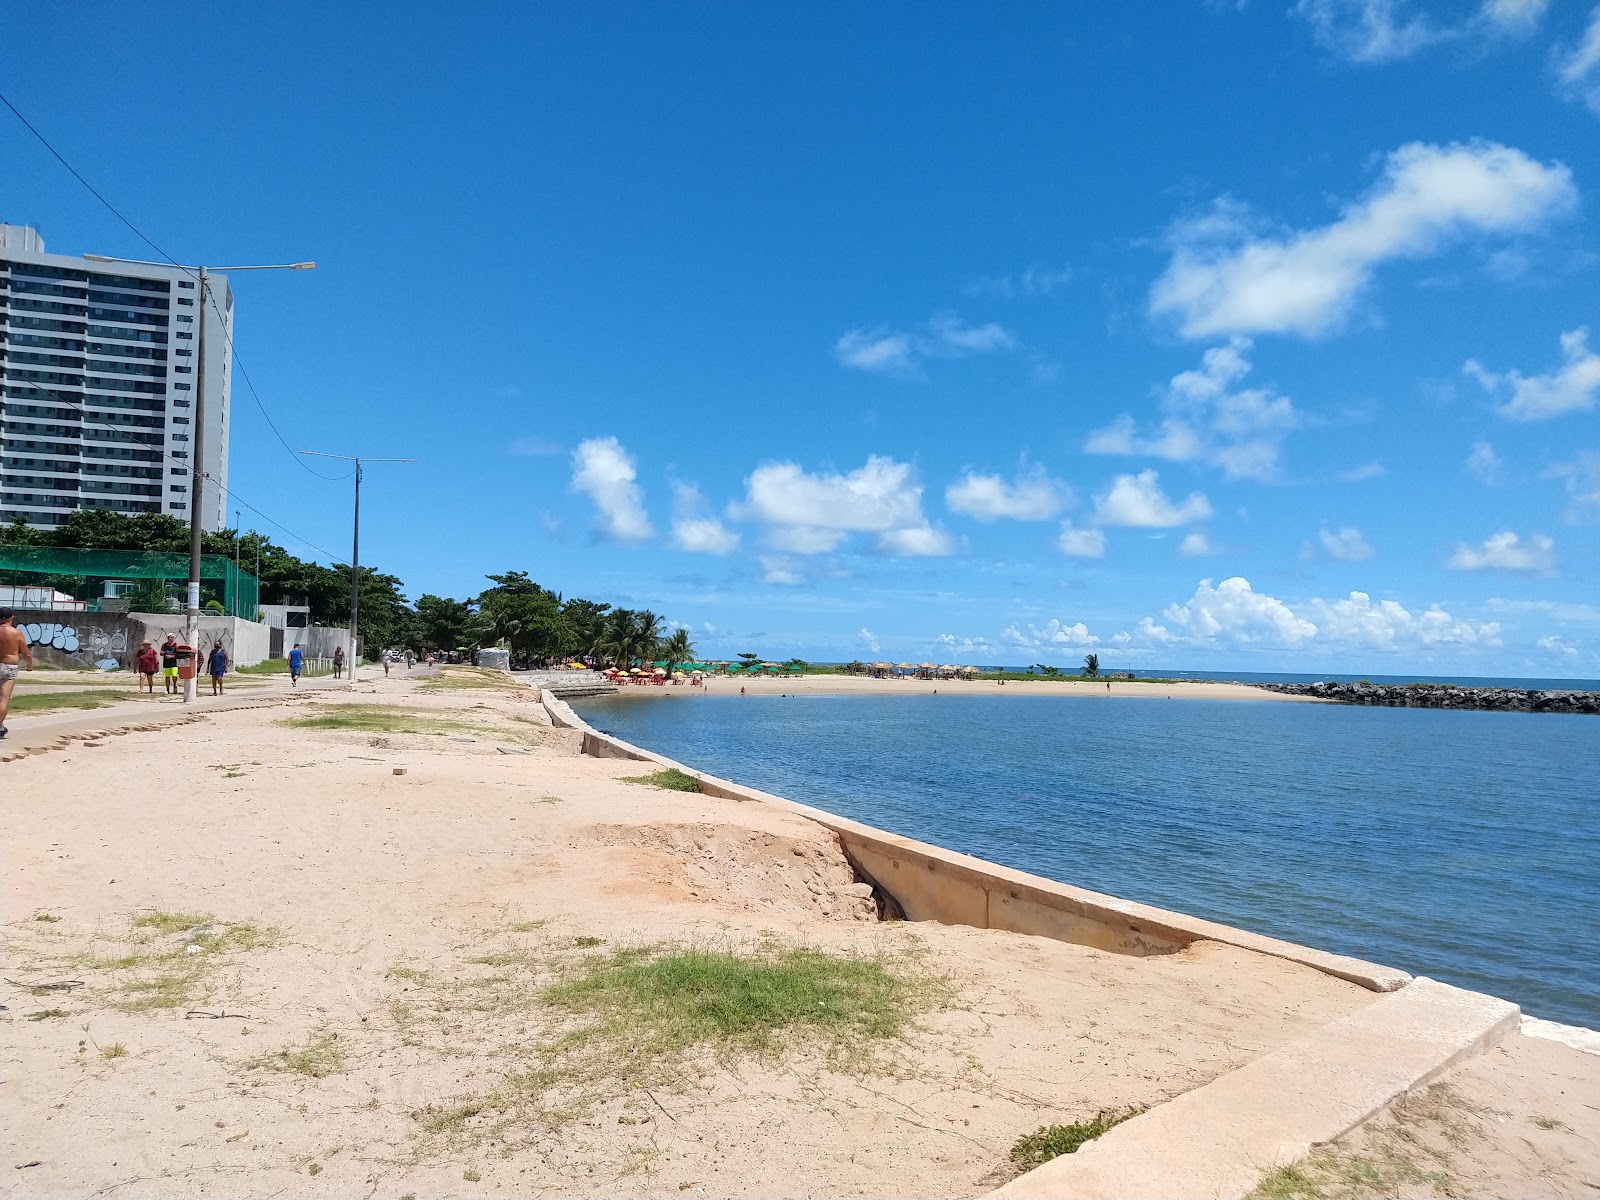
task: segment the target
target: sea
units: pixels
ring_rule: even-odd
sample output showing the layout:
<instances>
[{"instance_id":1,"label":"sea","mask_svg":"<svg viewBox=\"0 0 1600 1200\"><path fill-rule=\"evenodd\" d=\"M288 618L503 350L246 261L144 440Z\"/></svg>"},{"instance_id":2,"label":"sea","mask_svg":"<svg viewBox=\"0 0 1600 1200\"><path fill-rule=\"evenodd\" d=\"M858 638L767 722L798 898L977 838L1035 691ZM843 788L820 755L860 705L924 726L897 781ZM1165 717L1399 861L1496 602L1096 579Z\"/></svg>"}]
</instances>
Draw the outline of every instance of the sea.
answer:
<instances>
[{"instance_id":1,"label":"sea","mask_svg":"<svg viewBox=\"0 0 1600 1200\"><path fill-rule=\"evenodd\" d=\"M1600 1021L1600 717L1384 708L1208 699L939 695L706 695L674 688L659 697L577 700L574 707L594 726L694 767L884 829L1064 882L1395 967L1515 1001L1530 1015L1593 1028Z\"/></svg>"}]
</instances>

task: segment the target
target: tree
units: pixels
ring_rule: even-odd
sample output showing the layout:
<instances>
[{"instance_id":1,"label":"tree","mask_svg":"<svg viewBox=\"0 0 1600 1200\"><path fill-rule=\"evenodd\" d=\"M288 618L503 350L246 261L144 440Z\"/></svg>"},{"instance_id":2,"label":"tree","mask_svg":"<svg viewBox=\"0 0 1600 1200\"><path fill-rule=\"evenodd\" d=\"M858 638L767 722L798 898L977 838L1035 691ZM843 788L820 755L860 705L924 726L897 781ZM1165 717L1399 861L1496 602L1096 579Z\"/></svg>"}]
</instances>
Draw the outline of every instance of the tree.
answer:
<instances>
[{"instance_id":1,"label":"tree","mask_svg":"<svg viewBox=\"0 0 1600 1200\"><path fill-rule=\"evenodd\" d=\"M460 601L425 593L415 603L415 620L419 649L452 650L460 649L471 642L475 615L474 604L470 601Z\"/></svg>"},{"instance_id":2,"label":"tree","mask_svg":"<svg viewBox=\"0 0 1600 1200\"><path fill-rule=\"evenodd\" d=\"M602 655L606 639L607 626L606 615L612 606L574 597L564 602L563 610L572 634L572 642L568 649L582 656L593 659Z\"/></svg>"},{"instance_id":3,"label":"tree","mask_svg":"<svg viewBox=\"0 0 1600 1200\"><path fill-rule=\"evenodd\" d=\"M1035 664L1033 669L1047 676L1051 676L1058 675L1060 671L1058 667L1040 663L1041 664Z\"/></svg>"},{"instance_id":4,"label":"tree","mask_svg":"<svg viewBox=\"0 0 1600 1200\"><path fill-rule=\"evenodd\" d=\"M760 660L759 654L752 652L741 652L737 654L740 660L739 667L744 670L749 671L754 671L759 668Z\"/></svg>"},{"instance_id":5,"label":"tree","mask_svg":"<svg viewBox=\"0 0 1600 1200\"><path fill-rule=\"evenodd\" d=\"M1097 653L1091 653L1084 656L1084 674L1089 677L1096 677L1099 675L1100 667L1099 659Z\"/></svg>"},{"instance_id":6,"label":"tree","mask_svg":"<svg viewBox=\"0 0 1600 1200\"><path fill-rule=\"evenodd\" d=\"M844 665L842 669L845 674L854 675L859 675L865 672L866 668L865 664L857 660L854 660Z\"/></svg>"},{"instance_id":7,"label":"tree","mask_svg":"<svg viewBox=\"0 0 1600 1200\"><path fill-rule=\"evenodd\" d=\"M669 678L678 664L693 661L694 649L686 629L680 628L661 643L661 652L665 660Z\"/></svg>"}]
</instances>

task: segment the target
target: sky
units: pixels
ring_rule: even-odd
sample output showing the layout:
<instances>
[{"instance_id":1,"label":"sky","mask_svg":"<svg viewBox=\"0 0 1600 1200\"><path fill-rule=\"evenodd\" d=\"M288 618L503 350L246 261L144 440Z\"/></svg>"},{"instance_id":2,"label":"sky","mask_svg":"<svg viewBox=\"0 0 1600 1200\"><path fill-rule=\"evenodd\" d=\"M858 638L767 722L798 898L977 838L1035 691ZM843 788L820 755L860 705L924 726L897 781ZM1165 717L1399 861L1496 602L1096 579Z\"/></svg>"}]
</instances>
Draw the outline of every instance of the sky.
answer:
<instances>
[{"instance_id":1,"label":"sky","mask_svg":"<svg viewBox=\"0 0 1600 1200\"><path fill-rule=\"evenodd\" d=\"M402 577L408 594L476 595L487 573L522 569L555 591L663 613L707 656L1073 665L1093 651L1107 668L1598 677L1600 663L1600 7L1557 0L1148 1L1124 4L492 5L40 5L9 25L0 90L143 235L187 264L318 261L317 271L235 275L236 350L257 396L235 379L229 485L243 525L320 561L349 561L351 481L290 449L417 459L365 471L361 559ZM39 227L52 253L158 256L0 109L0 220Z\"/></svg>"}]
</instances>

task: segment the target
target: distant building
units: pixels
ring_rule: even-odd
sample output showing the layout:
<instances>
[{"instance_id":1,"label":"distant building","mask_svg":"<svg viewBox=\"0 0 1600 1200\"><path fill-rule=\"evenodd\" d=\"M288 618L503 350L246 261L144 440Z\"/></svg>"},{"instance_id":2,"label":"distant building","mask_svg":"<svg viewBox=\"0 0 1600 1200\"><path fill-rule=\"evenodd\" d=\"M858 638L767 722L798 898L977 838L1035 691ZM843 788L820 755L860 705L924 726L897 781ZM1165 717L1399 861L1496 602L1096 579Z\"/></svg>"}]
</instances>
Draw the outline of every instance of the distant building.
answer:
<instances>
[{"instance_id":1,"label":"distant building","mask_svg":"<svg viewBox=\"0 0 1600 1200\"><path fill-rule=\"evenodd\" d=\"M196 453L209 479L203 496L202 521L208 531L225 527L231 373L232 292L226 276L209 276L214 305L201 314L196 279L181 268L95 262L45 252L42 238L34 228L0 223L0 522L19 516L36 528L61 524L75 509L107 509L128 514L165 513L187 521L190 509L191 464ZM193 444L192 421L197 378L196 329L205 320L207 368L203 447Z\"/></svg>"}]
</instances>

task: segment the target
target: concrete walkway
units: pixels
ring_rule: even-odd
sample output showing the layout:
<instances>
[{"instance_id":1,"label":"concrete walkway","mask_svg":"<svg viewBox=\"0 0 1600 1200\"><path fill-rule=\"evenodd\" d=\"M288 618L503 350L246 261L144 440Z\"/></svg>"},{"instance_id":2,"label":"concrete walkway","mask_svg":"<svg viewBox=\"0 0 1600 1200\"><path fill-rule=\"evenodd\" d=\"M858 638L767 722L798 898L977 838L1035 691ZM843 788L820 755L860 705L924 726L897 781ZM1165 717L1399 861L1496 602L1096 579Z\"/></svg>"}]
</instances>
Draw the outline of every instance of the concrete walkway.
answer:
<instances>
[{"instance_id":1,"label":"concrete walkway","mask_svg":"<svg viewBox=\"0 0 1600 1200\"><path fill-rule=\"evenodd\" d=\"M1519 1029L1520 1012L1512 1003L1420 977L1398 991L1119 1126L1070 1155L1060 1156L989 1194L995 1197L1038 1200L1106 1200L1208 1197L1224 1200L1246 1196L1272 1170L1304 1158L1314 1146L1333 1141L1402 1095L1429 1082L1460 1061L1490 1048Z\"/></svg>"}]
</instances>

